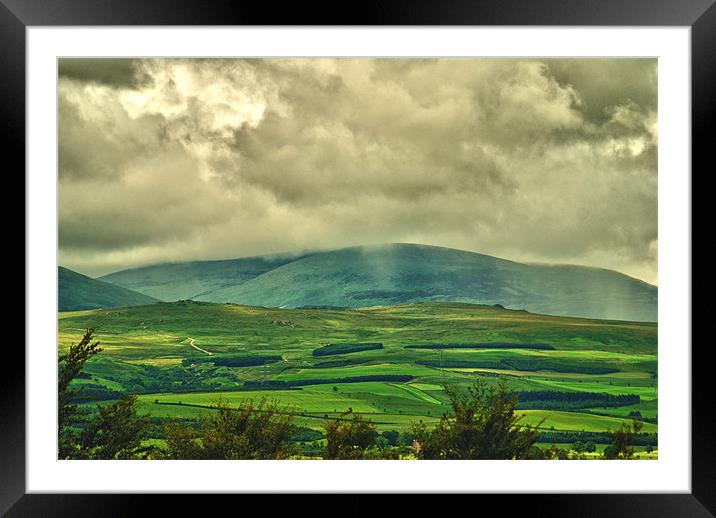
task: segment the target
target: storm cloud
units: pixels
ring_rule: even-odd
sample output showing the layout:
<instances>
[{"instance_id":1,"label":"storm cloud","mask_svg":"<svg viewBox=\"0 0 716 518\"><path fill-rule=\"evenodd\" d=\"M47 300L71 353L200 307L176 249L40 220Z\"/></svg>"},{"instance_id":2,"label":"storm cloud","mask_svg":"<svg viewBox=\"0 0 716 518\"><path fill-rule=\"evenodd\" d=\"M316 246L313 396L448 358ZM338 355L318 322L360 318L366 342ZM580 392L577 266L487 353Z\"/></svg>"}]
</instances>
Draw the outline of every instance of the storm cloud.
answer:
<instances>
[{"instance_id":1,"label":"storm cloud","mask_svg":"<svg viewBox=\"0 0 716 518\"><path fill-rule=\"evenodd\" d=\"M365 244L408 242L454 247L522 261L583 264L615 269L656 284L657 272L657 62L652 59L307 59L252 59L60 60L59 90L60 263L89 275L158 262L224 258Z\"/></svg>"}]
</instances>

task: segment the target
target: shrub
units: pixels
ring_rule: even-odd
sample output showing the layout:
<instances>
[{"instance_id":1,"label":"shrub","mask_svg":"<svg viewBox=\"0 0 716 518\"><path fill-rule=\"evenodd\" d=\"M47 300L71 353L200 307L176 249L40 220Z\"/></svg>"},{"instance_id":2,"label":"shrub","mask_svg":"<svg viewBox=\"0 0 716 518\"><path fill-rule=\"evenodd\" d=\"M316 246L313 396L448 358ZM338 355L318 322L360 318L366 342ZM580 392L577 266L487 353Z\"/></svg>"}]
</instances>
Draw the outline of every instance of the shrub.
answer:
<instances>
[{"instance_id":1,"label":"shrub","mask_svg":"<svg viewBox=\"0 0 716 518\"><path fill-rule=\"evenodd\" d=\"M445 414L433 430L428 430L422 422L414 425L414 432L419 445L418 453L420 458L429 459L525 459L539 436L538 427L523 426L517 422L522 418L514 413L518 398L507 392L506 383L503 378L498 385L487 389L483 380L477 380L468 390L468 394L462 394L452 387L445 387L451 402L453 415Z\"/></svg>"},{"instance_id":2,"label":"shrub","mask_svg":"<svg viewBox=\"0 0 716 518\"><path fill-rule=\"evenodd\" d=\"M167 426L165 430L167 445L165 456L172 459L202 459L225 460L250 459L286 459L295 452L289 444L293 434L292 421L295 414L291 411L280 411L278 401L259 400L245 400L237 408L229 407L221 402L217 403L217 412L213 415L202 419L199 434L193 428L173 425Z\"/></svg>"},{"instance_id":3,"label":"shrub","mask_svg":"<svg viewBox=\"0 0 716 518\"><path fill-rule=\"evenodd\" d=\"M604 450L604 459L631 459L634 453L634 449L631 445L635 435L639 433L643 427L643 423L637 420L633 420L631 426L623 422L619 429L613 432L609 432L612 438L612 444Z\"/></svg>"},{"instance_id":4,"label":"shrub","mask_svg":"<svg viewBox=\"0 0 716 518\"><path fill-rule=\"evenodd\" d=\"M349 410L341 416L341 420L335 419L325 425L327 443L323 456L324 459L339 459L343 460L364 458L365 450L373 443L377 436L375 425ZM351 416L351 419L346 419L346 416Z\"/></svg>"}]
</instances>

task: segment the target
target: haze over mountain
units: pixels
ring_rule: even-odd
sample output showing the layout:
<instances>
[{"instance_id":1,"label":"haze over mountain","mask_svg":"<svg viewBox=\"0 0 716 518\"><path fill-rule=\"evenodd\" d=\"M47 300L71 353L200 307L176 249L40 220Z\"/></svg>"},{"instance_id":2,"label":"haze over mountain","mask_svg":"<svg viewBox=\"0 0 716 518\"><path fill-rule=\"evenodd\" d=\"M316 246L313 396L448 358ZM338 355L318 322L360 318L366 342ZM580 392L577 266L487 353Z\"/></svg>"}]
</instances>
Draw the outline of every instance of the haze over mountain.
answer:
<instances>
[{"instance_id":1,"label":"haze over mountain","mask_svg":"<svg viewBox=\"0 0 716 518\"><path fill-rule=\"evenodd\" d=\"M120 286L91 278L60 266L58 270L58 311L77 311L87 309L106 308L145 305L159 301L156 298L124 288Z\"/></svg>"},{"instance_id":2,"label":"haze over mountain","mask_svg":"<svg viewBox=\"0 0 716 518\"><path fill-rule=\"evenodd\" d=\"M410 244L389 244L369 247L356 247L271 258L256 257L222 261L206 261L160 265L126 270L106 275L100 279L167 301L180 298L276 307L326 306L359 307L402 304L425 301L450 301L502 305L509 308L547 314L636 321L656 321L658 294L656 287L615 271L581 266L524 264L477 253L439 247Z\"/></svg>"}]
</instances>

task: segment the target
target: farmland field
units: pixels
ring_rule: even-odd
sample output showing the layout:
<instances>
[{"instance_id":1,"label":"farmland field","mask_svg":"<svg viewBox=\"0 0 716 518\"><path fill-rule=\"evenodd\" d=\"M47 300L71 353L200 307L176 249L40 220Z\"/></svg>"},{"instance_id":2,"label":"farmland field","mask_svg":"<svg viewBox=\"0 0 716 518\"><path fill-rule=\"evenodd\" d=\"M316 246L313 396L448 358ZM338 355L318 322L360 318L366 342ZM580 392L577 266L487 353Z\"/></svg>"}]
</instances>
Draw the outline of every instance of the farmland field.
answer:
<instances>
[{"instance_id":1,"label":"farmland field","mask_svg":"<svg viewBox=\"0 0 716 518\"><path fill-rule=\"evenodd\" d=\"M657 437L657 324L547 316L498 307L457 303L426 303L358 309L283 309L188 301L134 307L59 313L59 351L78 341L87 327L93 327L104 351L87 363L84 377L75 382L84 384L83 404L89 406L130 393L139 394L140 409L160 421L178 418L194 420L212 411L219 400L233 407L246 399L269 398L296 413L296 425L322 431L327 419L338 417L349 409L375 422L379 430L409 431L413 422L435 423L449 408L444 385L464 389L480 378L489 384L505 378L508 388L518 394L534 393L517 406L525 424L541 424L547 442L556 433L570 434L591 433L604 443L607 432L627 423L636 415L645 420L642 432Z\"/></svg>"}]
</instances>

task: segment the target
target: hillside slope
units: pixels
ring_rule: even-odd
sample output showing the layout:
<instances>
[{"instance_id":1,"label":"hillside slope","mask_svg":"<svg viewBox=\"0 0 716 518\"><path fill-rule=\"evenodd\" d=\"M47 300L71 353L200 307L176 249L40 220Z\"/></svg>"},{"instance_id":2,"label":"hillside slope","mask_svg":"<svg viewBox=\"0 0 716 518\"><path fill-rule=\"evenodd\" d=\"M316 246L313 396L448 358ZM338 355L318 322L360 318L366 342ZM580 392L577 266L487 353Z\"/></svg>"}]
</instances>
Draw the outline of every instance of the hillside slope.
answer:
<instances>
[{"instance_id":1,"label":"hillside slope","mask_svg":"<svg viewBox=\"0 0 716 518\"><path fill-rule=\"evenodd\" d=\"M294 260L298 257L256 257L226 260L163 264L125 270L109 274L98 279L111 283L166 301L196 298L206 293L230 286L234 286Z\"/></svg>"},{"instance_id":2,"label":"hillside slope","mask_svg":"<svg viewBox=\"0 0 716 518\"><path fill-rule=\"evenodd\" d=\"M113 284L97 280L60 266L58 270L58 286L59 290L58 303L58 311L76 311L88 309L120 307L125 306L136 306L154 303L157 299L130 290Z\"/></svg>"}]
</instances>

